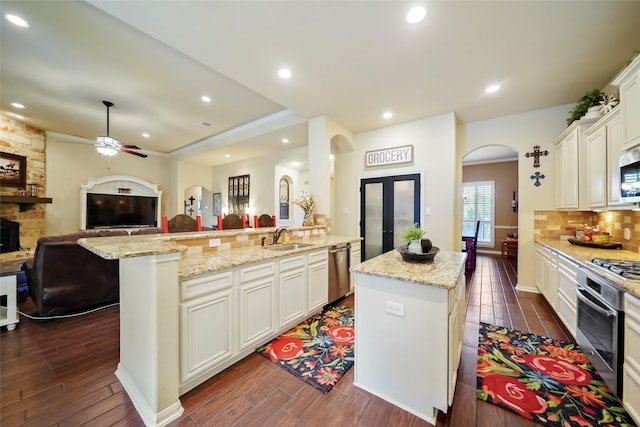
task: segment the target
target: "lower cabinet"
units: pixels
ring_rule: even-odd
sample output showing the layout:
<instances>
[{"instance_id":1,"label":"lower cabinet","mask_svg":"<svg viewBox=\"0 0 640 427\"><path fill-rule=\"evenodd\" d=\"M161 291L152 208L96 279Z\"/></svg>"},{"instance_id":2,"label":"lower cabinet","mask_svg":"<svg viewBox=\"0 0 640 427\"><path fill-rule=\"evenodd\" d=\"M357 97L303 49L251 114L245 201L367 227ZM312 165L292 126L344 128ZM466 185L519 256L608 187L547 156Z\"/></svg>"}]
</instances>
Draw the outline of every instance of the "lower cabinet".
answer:
<instances>
[{"instance_id":1,"label":"lower cabinet","mask_svg":"<svg viewBox=\"0 0 640 427\"><path fill-rule=\"evenodd\" d=\"M558 255L558 278L559 282L558 291L558 300L557 313L559 317L575 339L577 324L577 301L576 296L577 276L578 264Z\"/></svg>"},{"instance_id":2,"label":"lower cabinet","mask_svg":"<svg viewBox=\"0 0 640 427\"><path fill-rule=\"evenodd\" d=\"M637 423L640 423L640 299L625 293L624 311L625 309L624 334L625 339L624 344L623 379L623 405Z\"/></svg>"},{"instance_id":3,"label":"lower cabinet","mask_svg":"<svg viewBox=\"0 0 640 427\"><path fill-rule=\"evenodd\" d=\"M199 383L206 378L209 371L216 366L230 359L234 354L235 313L233 291L232 274L228 272L184 281L181 285L182 302L180 308L181 384Z\"/></svg>"},{"instance_id":4,"label":"lower cabinet","mask_svg":"<svg viewBox=\"0 0 640 427\"><path fill-rule=\"evenodd\" d=\"M449 347L448 376L449 380L448 387L448 406L452 405L457 377L458 369L461 358L462 344L464 331L466 307L465 304L465 274L463 273L458 280L455 288L449 291Z\"/></svg>"},{"instance_id":5,"label":"lower cabinet","mask_svg":"<svg viewBox=\"0 0 640 427\"><path fill-rule=\"evenodd\" d=\"M361 242L351 243L350 254L350 267L353 267L361 263ZM350 291L354 293L355 287L355 273L350 272Z\"/></svg>"},{"instance_id":6,"label":"lower cabinet","mask_svg":"<svg viewBox=\"0 0 640 427\"><path fill-rule=\"evenodd\" d=\"M308 282L307 291L307 312L311 313L316 311L320 311L328 301L328 258L326 249L321 251L314 252L307 254L307 278Z\"/></svg>"},{"instance_id":7,"label":"lower cabinet","mask_svg":"<svg viewBox=\"0 0 640 427\"><path fill-rule=\"evenodd\" d=\"M536 284L541 292L555 311L558 312L558 278L557 255L555 252L541 245L536 245Z\"/></svg>"},{"instance_id":8,"label":"lower cabinet","mask_svg":"<svg viewBox=\"0 0 640 427\"><path fill-rule=\"evenodd\" d=\"M276 330L276 323L274 310L276 293L275 262L269 262L239 269L238 273L239 343L239 347L241 351L249 347L254 348L259 345Z\"/></svg>"},{"instance_id":9,"label":"lower cabinet","mask_svg":"<svg viewBox=\"0 0 640 427\"><path fill-rule=\"evenodd\" d=\"M185 280L180 283L180 393L183 394L254 351L258 346L262 345L314 313L321 311L328 299L328 249L323 249L310 252L284 256L275 260L212 273Z\"/></svg>"},{"instance_id":10,"label":"lower cabinet","mask_svg":"<svg viewBox=\"0 0 640 427\"><path fill-rule=\"evenodd\" d=\"M306 268L304 255L299 255L279 261L279 299L278 303L279 311L279 327L284 327L302 319L306 313L305 305L306 295Z\"/></svg>"}]
</instances>

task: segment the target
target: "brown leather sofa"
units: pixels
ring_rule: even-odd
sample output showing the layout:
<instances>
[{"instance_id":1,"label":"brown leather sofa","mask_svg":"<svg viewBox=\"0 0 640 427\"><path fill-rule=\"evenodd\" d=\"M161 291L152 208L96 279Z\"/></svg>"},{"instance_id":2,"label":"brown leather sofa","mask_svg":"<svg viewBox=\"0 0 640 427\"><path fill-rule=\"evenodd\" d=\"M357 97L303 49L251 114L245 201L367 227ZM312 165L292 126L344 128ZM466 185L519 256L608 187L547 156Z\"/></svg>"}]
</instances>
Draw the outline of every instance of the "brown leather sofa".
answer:
<instances>
[{"instance_id":1,"label":"brown leather sofa","mask_svg":"<svg viewBox=\"0 0 640 427\"><path fill-rule=\"evenodd\" d=\"M119 295L119 260L107 260L76 244L78 239L88 237L123 236L129 235L126 230L101 230L82 232L58 236L48 236L39 238L33 258L22 264L26 274L29 293L37 309L40 316L51 316L80 311L87 308L118 301Z\"/></svg>"}]
</instances>

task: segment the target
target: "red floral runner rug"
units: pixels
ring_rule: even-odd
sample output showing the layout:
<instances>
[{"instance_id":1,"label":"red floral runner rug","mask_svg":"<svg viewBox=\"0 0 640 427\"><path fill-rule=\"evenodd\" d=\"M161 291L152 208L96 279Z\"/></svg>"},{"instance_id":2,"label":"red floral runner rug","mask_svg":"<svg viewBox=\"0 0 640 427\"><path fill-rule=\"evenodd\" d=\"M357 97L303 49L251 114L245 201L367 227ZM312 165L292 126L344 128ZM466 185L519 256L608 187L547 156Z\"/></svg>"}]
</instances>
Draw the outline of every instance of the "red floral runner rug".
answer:
<instances>
[{"instance_id":1,"label":"red floral runner rug","mask_svg":"<svg viewBox=\"0 0 640 427\"><path fill-rule=\"evenodd\" d=\"M476 395L478 399L501 407L545 426L632 426L636 425L621 403L602 379L577 344L513 330L503 327L480 323Z\"/></svg>"},{"instance_id":2,"label":"red floral runner rug","mask_svg":"<svg viewBox=\"0 0 640 427\"><path fill-rule=\"evenodd\" d=\"M264 346L259 347L256 351L276 364L325 394L328 393L354 363L354 311L350 307L336 306L328 309L322 313L313 316L281 335Z\"/></svg>"}]
</instances>

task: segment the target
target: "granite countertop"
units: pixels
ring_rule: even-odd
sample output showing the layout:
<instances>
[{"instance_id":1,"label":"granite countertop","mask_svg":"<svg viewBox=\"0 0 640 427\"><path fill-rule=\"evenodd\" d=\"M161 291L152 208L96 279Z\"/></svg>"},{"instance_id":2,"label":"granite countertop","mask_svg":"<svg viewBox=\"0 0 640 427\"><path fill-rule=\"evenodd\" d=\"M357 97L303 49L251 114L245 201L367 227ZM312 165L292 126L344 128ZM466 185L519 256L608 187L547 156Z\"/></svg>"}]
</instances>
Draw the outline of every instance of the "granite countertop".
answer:
<instances>
[{"instance_id":1,"label":"granite countertop","mask_svg":"<svg viewBox=\"0 0 640 427\"><path fill-rule=\"evenodd\" d=\"M418 284L450 289L454 288L461 273L465 266L466 257L465 253L443 251L438 253L432 262L424 263L413 263L404 261L400 253L396 250L392 250L353 267L349 270L357 273L390 278Z\"/></svg>"},{"instance_id":2,"label":"granite countertop","mask_svg":"<svg viewBox=\"0 0 640 427\"><path fill-rule=\"evenodd\" d=\"M294 249L282 251L271 250L266 246L250 246L242 248L223 250L194 255L182 256L179 267L179 278L183 279L198 275L279 258L329 247L349 242L355 243L361 241L360 237L328 235L319 236L301 240L296 240L288 243L306 243L310 245ZM117 259L169 253L182 252L187 251L187 246L178 244L173 235L169 238L164 235L142 235L140 236L127 236L88 238L79 239L78 244L106 259Z\"/></svg>"},{"instance_id":3,"label":"granite countertop","mask_svg":"<svg viewBox=\"0 0 640 427\"><path fill-rule=\"evenodd\" d=\"M572 244L565 240L536 238L535 242L555 251L560 255L579 263L580 267L588 269L604 277L620 288L634 296L640 299L640 282L635 281L625 280L615 274L610 274L591 266L587 261L595 257L600 258L607 258L628 261L640 261L640 253L630 251L622 249L603 249L577 245Z\"/></svg>"}]
</instances>

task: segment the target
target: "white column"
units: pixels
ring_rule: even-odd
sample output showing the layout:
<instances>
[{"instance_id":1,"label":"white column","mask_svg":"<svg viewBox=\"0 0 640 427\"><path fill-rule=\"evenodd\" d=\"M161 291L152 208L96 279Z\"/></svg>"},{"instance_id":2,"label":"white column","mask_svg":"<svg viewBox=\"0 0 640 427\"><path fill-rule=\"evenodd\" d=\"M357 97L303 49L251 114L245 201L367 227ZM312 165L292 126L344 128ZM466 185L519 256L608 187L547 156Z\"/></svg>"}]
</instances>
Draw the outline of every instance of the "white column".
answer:
<instances>
[{"instance_id":1,"label":"white column","mask_svg":"<svg viewBox=\"0 0 640 427\"><path fill-rule=\"evenodd\" d=\"M183 411L179 398L179 293L178 264L181 253L172 253L120 259L120 360L116 373L118 378L147 426L163 426L180 416Z\"/></svg>"},{"instance_id":2,"label":"white column","mask_svg":"<svg viewBox=\"0 0 640 427\"><path fill-rule=\"evenodd\" d=\"M330 137L327 133L327 124L326 117L322 116L308 120L308 148L309 170L309 190L316 201L316 213L330 215L331 213L330 162L329 157L331 152Z\"/></svg>"}]
</instances>

